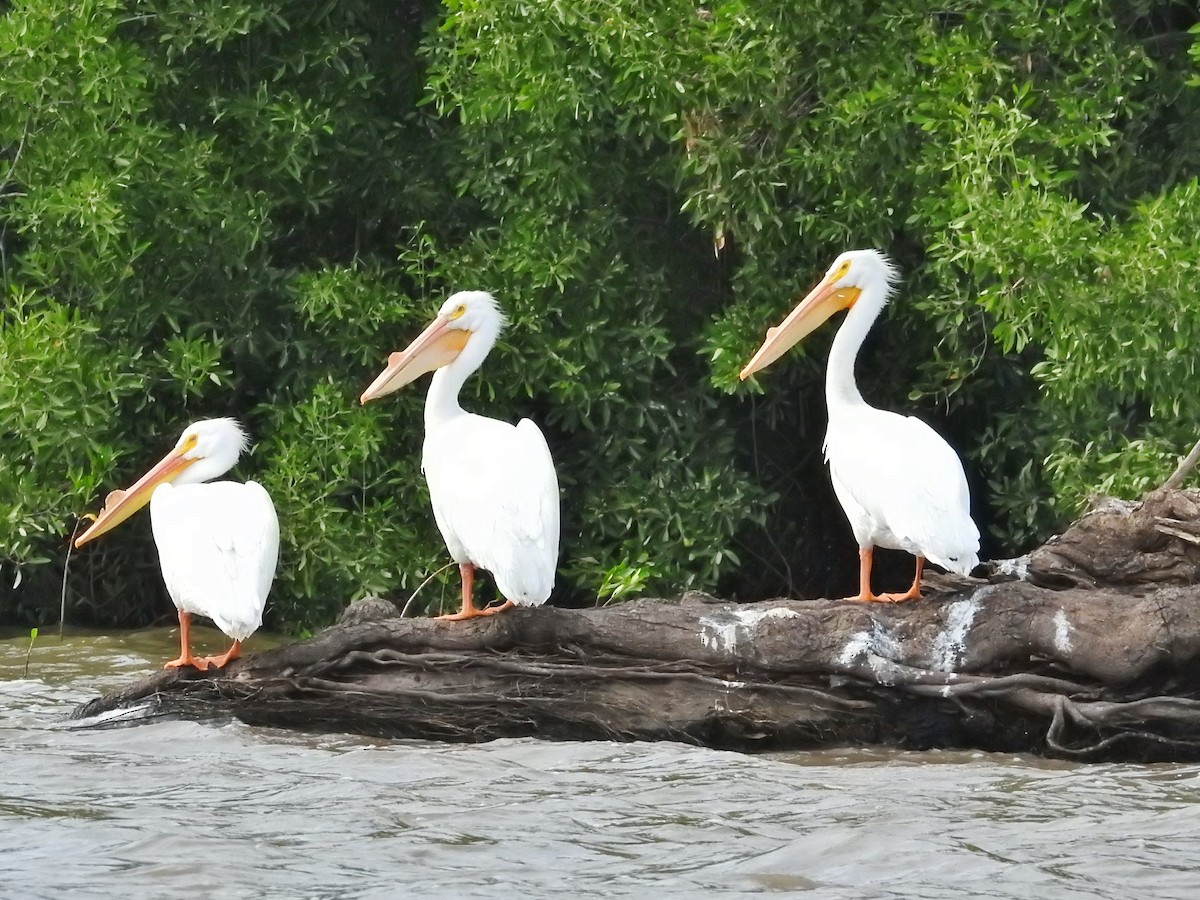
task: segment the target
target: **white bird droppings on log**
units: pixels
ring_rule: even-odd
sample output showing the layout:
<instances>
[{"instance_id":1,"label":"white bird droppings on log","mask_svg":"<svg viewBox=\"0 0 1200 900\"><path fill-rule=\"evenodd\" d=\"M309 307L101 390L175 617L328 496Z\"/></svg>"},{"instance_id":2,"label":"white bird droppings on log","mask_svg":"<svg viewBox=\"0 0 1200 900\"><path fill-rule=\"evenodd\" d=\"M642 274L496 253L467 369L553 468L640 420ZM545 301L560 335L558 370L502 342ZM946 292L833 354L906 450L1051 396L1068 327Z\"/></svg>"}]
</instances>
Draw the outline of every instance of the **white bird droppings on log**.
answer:
<instances>
[{"instance_id":1,"label":"white bird droppings on log","mask_svg":"<svg viewBox=\"0 0 1200 900\"><path fill-rule=\"evenodd\" d=\"M1073 648L1071 634L1073 627L1067 617L1065 610L1060 608L1054 615L1055 633L1055 647L1061 653L1069 655Z\"/></svg>"},{"instance_id":2,"label":"white bird droppings on log","mask_svg":"<svg viewBox=\"0 0 1200 900\"><path fill-rule=\"evenodd\" d=\"M853 669L860 657L864 658L876 680L881 684L891 684L893 680L894 661L902 654L902 643L877 620L872 619L871 631L862 631L855 633L845 645L836 662L845 669Z\"/></svg>"},{"instance_id":3,"label":"white bird droppings on log","mask_svg":"<svg viewBox=\"0 0 1200 900\"><path fill-rule=\"evenodd\" d=\"M962 656L965 650L965 642L979 607L979 600L994 590L992 586L986 586L969 597L949 604L945 617L945 629L934 639L933 648L934 666L939 670L945 672L953 671L960 665Z\"/></svg>"},{"instance_id":4,"label":"white bird droppings on log","mask_svg":"<svg viewBox=\"0 0 1200 900\"><path fill-rule=\"evenodd\" d=\"M997 574L1019 580L1027 580L1029 572L1030 556L1027 554L1020 557L993 561L994 568Z\"/></svg>"},{"instance_id":5,"label":"white bird droppings on log","mask_svg":"<svg viewBox=\"0 0 1200 900\"><path fill-rule=\"evenodd\" d=\"M729 655L735 654L739 640L752 639L755 631L764 619L799 618L799 614L784 607L773 607L765 610L748 609L723 610L718 616L707 616L700 619L702 645L707 648L719 650Z\"/></svg>"}]
</instances>

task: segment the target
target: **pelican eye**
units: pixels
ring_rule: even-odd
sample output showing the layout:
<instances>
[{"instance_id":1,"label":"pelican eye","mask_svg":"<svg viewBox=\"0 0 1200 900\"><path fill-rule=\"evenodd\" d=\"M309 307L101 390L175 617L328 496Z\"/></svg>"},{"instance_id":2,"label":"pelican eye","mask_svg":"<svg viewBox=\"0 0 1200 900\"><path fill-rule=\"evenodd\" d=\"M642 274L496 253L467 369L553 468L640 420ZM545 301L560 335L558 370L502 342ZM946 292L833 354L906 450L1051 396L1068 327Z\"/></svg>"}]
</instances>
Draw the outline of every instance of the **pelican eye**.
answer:
<instances>
[{"instance_id":1,"label":"pelican eye","mask_svg":"<svg viewBox=\"0 0 1200 900\"><path fill-rule=\"evenodd\" d=\"M449 315L449 320L455 320L463 316L466 312L466 308L464 304L459 304Z\"/></svg>"},{"instance_id":2,"label":"pelican eye","mask_svg":"<svg viewBox=\"0 0 1200 900\"><path fill-rule=\"evenodd\" d=\"M195 447L198 441L198 436L194 433L187 435L180 450L185 452L189 451Z\"/></svg>"}]
</instances>

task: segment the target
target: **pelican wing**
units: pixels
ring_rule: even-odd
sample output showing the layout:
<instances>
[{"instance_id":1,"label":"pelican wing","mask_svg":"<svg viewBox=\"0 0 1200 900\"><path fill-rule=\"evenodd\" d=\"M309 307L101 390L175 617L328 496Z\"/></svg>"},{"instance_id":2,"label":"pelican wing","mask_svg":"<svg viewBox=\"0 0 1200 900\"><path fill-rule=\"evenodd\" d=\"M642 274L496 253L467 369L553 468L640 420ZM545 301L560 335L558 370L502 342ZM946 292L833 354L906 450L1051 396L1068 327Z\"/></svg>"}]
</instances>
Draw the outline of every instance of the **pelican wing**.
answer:
<instances>
[{"instance_id":1,"label":"pelican wing","mask_svg":"<svg viewBox=\"0 0 1200 900\"><path fill-rule=\"evenodd\" d=\"M831 422L827 446L827 457L848 517L860 542L864 540L921 555L948 569L965 574L978 563L979 533L970 515L969 492L962 464L955 451L922 420L870 408L859 420Z\"/></svg>"},{"instance_id":2,"label":"pelican wing","mask_svg":"<svg viewBox=\"0 0 1200 900\"><path fill-rule=\"evenodd\" d=\"M266 601L274 577L278 555L279 529L275 508L266 490L256 483L214 482L191 485L160 485L151 501L152 524L166 587L177 608L210 617L229 637L243 641L260 626Z\"/></svg>"},{"instance_id":3,"label":"pelican wing","mask_svg":"<svg viewBox=\"0 0 1200 900\"><path fill-rule=\"evenodd\" d=\"M515 426L480 416L467 415L426 447L424 465L437 521L453 554L458 550L470 561L492 573L504 597L529 606L545 602L553 587L559 541L559 499L556 472L545 438L535 424L526 418Z\"/></svg>"}]
</instances>

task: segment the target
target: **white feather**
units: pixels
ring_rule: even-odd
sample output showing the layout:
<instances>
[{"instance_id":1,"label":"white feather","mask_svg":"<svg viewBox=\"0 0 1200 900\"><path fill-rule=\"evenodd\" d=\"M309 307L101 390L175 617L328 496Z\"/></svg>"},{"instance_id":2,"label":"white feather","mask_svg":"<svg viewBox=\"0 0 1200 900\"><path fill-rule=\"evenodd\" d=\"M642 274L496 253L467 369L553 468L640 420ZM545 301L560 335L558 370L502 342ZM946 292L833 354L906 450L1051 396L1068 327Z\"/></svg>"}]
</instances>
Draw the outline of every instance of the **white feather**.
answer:
<instances>
[{"instance_id":1,"label":"white feather","mask_svg":"<svg viewBox=\"0 0 1200 900\"><path fill-rule=\"evenodd\" d=\"M865 336L890 297L898 272L886 257L874 250L843 253L826 276L835 284L858 288L862 292L842 323L832 345L827 368L826 387L829 421L825 447L834 487L861 548L876 546L903 550L965 575L978 563L979 532L970 515L969 491L962 465L954 449L921 420L869 406L861 397L854 376L855 361Z\"/></svg>"},{"instance_id":2,"label":"white feather","mask_svg":"<svg viewBox=\"0 0 1200 900\"><path fill-rule=\"evenodd\" d=\"M491 571L502 596L518 605L544 604L553 589L559 542L559 494L554 464L544 436L533 422L523 419L516 425L467 412L459 405L459 393L466 379L482 364L496 342L506 320L494 298L485 291L463 291L448 297L432 324L403 352L389 356L389 367L363 395L364 403L391 390L432 367L436 368L427 393L422 467L429 487L435 519L453 560Z\"/></svg>"},{"instance_id":3,"label":"white feather","mask_svg":"<svg viewBox=\"0 0 1200 900\"><path fill-rule=\"evenodd\" d=\"M470 562L491 572L503 597L521 605L541 605L549 597L554 583L559 537L559 500L557 479L551 455L541 431L527 418L516 425L465 412L427 430L422 462L429 488L435 519L453 559L460 563Z\"/></svg>"},{"instance_id":4,"label":"white feather","mask_svg":"<svg viewBox=\"0 0 1200 900\"><path fill-rule=\"evenodd\" d=\"M177 609L209 617L228 637L243 641L259 627L276 568L280 532L275 509L264 487L254 482L240 483L223 481L198 484L161 484L153 493L150 503L152 526L166 588Z\"/></svg>"},{"instance_id":5,"label":"white feather","mask_svg":"<svg viewBox=\"0 0 1200 900\"><path fill-rule=\"evenodd\" d=\"M845 511L860 547L881 546L923 556L944 568L966 575L978 564L979 532L970 516L968 487L961 461L951 447L925 423L917 419L863 405L831 419L825 449L835 492Z\"/></svg>"},{"instance_id":6,"label":"white feather","mask_svg":"<svg viewBox=\"0 0 1200 900\"><path fill-rule=\"evenodd\" d=\"M917 419L870 407L860 395L854 373L858 353L870 328L888 302L899 273L885 255L873 249L841 253L824 277L779 326L769 330L763 345L742 371L743 379L766 366L842 307L848 310L830 349L825 386L829 420L825 449L835 491L863 553L876 546L903 550L965 575L978 563L979 532L970 515L969 489L961 462L954 450L926 424ZM870 557L865 555L859 597L868 598Z\"/></svg>"}]
</instances>

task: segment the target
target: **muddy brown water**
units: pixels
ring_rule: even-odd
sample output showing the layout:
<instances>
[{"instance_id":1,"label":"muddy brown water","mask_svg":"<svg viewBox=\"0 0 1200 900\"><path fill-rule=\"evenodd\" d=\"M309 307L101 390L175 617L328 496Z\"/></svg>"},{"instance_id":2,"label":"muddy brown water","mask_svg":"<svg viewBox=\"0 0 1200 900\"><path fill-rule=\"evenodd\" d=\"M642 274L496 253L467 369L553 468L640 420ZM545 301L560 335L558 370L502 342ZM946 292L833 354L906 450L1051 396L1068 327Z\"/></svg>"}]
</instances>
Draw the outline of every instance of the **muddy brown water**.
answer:
<instances>
[{"instance_id":1,"label":"muddy brown water","mask_svg":"<svg viewBox=\"0 0 1200 900\"><path fill-rule=\"evenodd\" d=\"M853 749L754 757L671 744L564 743L512 740L469 746L292 733L229 722L154 721L133 727L73 728L64 719L76 704L153 668L176 652L174 631L39 637L24 676L27 636L0 640L0 897L391 898L727 897L785 895L819 898L1200 898L1200 765L1082 765L983 753L916 753ZM220 651L219 635L200 633L202 650Z\"/></svg>"}]
</instances>

